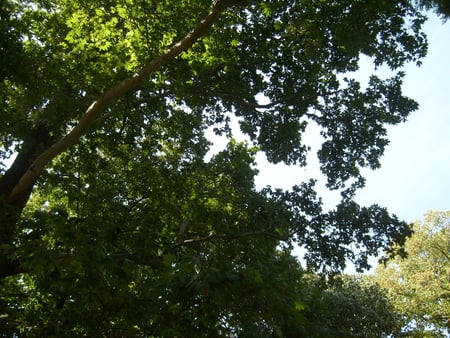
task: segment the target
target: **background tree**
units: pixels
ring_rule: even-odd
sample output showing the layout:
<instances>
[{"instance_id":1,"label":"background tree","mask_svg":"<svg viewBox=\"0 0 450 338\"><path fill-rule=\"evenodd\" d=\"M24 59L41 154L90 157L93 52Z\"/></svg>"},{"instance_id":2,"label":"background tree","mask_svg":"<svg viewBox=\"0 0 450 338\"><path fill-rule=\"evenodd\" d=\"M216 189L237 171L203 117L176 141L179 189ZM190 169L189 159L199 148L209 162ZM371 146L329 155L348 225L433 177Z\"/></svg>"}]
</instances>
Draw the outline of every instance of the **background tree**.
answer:
<instances>
[{"instance_id":1,"label":"background tree","mask_svg":"<svg viewBox=\"0 0 450 338\"><path fill-rule=\"evenodd\" d=\"M308 290L304 310L308 331L303 332L303 336L314 337L400 337L403 323L400 313L396 311L390 301L386 296L385 290L381 289L376 283L365 278L345 275L325 281L325 280L314 275L309 275L302 278L306 281L304 289Z\"/></svg>"},{"instance_id":2,"label":"background tree","mask_svg":"<svg viewBox=\"0 0 450 338\"><path fill-rule=\"evenodd\" d=\"M425 216L423 223L415 223L413 236L407 240L405 247L409 257L405 259L398 257L390 261L386 266L382 265L378 266L375 278L378 283L389 291L389 296L394 303L396 309L405 316L405 320L411 335L415 336L440 337L450 334L450 212L428 212Z\"/></svg>"},{"instance_id":3,"label":"background tree","mask_svg":"<svg viewBox=\"0 0 450 338\"><path fill-rule=\"evenodd\" d=\"M401 94L402 66L405 62L419 62L426 52L426 41L420 27L426 19L409 1L264 1L200 0L196 1L110 0L71 1L65 0L9 0L1 3L1 47L1 127L0 230L1 324L4 335L59 336L141 336L256 335L287 335L302 329L302 299L301 271L289 253L293 243L306 247L309 268L314 271L340 271L348 258L360 269L367 268L367 256L402 243L411 229L380 206L361 207L352 200L355 190L365 185L359 171L364 167L377 168L387 142L386 125L402 123L418 104ZM318 155L329 188L342 191L342 201L332 211L323 211L312 180L299 181L289 192L267 188L257 191L254 186L254 152L263 151L271 162L305 165L309 147L301 140L307 127L318 130L324 139ZM346 75L357 69L360 54L369 55L377 66L385 64L398 72L389 80L372 76L366 89ZM227 149L209 159L205 131L211 128L230 139ZM238 120L242 131L249 136L252 146L235 142L229 122L232 117ZM269 102L263 104L256 99L262 93Z\"/></svg>"}]
</instances>

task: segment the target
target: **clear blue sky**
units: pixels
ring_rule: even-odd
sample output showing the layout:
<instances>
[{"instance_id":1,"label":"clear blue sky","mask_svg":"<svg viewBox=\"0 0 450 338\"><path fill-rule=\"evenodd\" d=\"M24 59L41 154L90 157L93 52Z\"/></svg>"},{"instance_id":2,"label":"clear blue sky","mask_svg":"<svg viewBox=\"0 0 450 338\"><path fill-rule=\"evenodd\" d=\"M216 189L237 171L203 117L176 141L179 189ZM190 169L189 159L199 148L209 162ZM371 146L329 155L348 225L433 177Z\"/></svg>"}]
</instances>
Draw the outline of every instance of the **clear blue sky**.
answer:
<instances>
[{"instance_id":1,"label":"clear blue sky","mask_svg":"<svg viewBox=\"0 0 450 338\"><path fill-rule=\"evenodd\" d=\"M424 27L429 39L429 51L420 68L413 64L405 67L404 93L418 102L420 106L410 117L406 123L389 128L390 143L381 162L383 167L375 171L366 171L364 175L367 179L366 187L357 194L357 201L363 205L378 204L387 208L402 219L409 222L421 219L424 213L429 210L450 210L450 21L445 24L433 15ZM269 185L287 189L309 177L317 177L319 172L317 164L313 164L311 168L303 169L268 164L263 155L258 157L260 173L256 181L258 187ZM337 195L328 193L324 187L319 192L325 199L325 205L331 208L338 200ZM362 69L362 77L370 75L371 69Z\"/></svg>"},{"instance_id":2,"label":"clear blue sky","mask_svg":"<svg viewBox=\"0 0 450 338\"><path fill-rule=\"evenodd\" d=\"M450 21L444 25L438 18L432 17L427 23L425 28L429 39L429 48L428 55L420 68L410 64L405 68L406 76L404 83L404 93L413 98L420 104L419 110L412 114L406 123L390 128L389 135L390 143L382 160L382 168L373 172L367 172L365 176L367 180L366 188L358 194L358 201L362 204L378 203L387 207L393 212L406 221L414 221L422 218L423 214L429 210L450 210L450 28Z\"/></svg>"}]
</instances>

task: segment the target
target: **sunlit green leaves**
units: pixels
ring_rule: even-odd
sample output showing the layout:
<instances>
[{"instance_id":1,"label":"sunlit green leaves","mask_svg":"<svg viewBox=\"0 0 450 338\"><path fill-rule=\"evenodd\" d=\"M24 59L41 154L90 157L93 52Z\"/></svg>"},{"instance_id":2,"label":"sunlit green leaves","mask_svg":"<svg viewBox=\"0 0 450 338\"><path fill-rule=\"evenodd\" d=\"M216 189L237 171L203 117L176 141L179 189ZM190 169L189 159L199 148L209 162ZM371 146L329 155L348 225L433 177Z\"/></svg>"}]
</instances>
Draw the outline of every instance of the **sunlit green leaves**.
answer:
<instances>
[{"instance_id":1,"label":"sunlit green leaves","mask_svg":"<svg viewBox=\"0 0 450 338\"><path fill-rule=\"evenodd\" d=\"M414 234L407 240L405 248L408 255L406 258L397 257L378 267L375 277L376 281L389 291L388 295L393 302L397 310L405 316L405 325L411 335L419 335L438 337L442 337L449 333L450 283L449 279L450 265L450 235L449 212L429 212L425 215L424 222L414 224Z\"/></svg>"}]
</instances>

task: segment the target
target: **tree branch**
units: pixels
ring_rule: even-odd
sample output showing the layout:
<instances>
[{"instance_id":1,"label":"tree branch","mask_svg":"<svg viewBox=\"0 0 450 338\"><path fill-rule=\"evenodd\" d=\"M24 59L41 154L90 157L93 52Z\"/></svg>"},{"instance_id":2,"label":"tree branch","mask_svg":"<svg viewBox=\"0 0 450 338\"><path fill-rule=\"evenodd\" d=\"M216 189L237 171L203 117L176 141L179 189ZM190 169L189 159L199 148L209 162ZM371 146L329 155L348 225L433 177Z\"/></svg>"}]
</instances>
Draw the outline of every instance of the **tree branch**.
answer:
<instances>
[{"instance_id":1,"label":"tree branch","mask_svg":"<svg viewBox=\"0 0 450 338\"><path fill-rule=\"evenodd\" d=\"M160 268L164 265L163 256L142 257L136 254L126 253L120 253L122 254L117 254L112 256L113 260L119 265L123 265L125 260L128 260L133 262L138 265L149 266L155 269Z\"/></svg>"},{"instance_id":2,"label":"tree branch","mask_svg":"<svg viewBox=\"0 0 450 338\"><path fill-rule=\"evenodd\" d=\"M238 105L256 110L263 110L270 109L277 106L282 105L296 105L297 103L293 101L297 98L297 95L292 95L286 96L278 100L270 102L266 104L262 104L248 100L235 94L225 93L227 92L212 91L201 89L194 88L190 90L191 93L203 95L207 95L211 97L216 97L225 101L231 101L233 104ZM303 115L314 120L318 120L320 117L312 113L304 112Z\"/></svg>"},{"instance_id":3,"label":"tree branch","mask_svg":"<svg viewBox=\"0 0 450 338\"><path fill-rule=\"evenodd\" d=\"M239 239L257 236L265 236L274 238L278 240L284 240L273 233L266 230L262 230L260 231L250 231L237 234L211 234L201 237L189 239L183 241L177 244L170 249L172 249L186 245L211 241L218 240L228 240Z\"/></svg>"},{"instance_id":4,"label":"tree branch","mask_svg":"<svg viewBox=\"0 0 450 338\"><path fill-rule=\"evenodd\" d=\"M135 75L126 79L114 87L104 93L88 107L78 124L66 135L37 157L16 185L8 197L8 203L13 203L29 190L33 187L34 183L46 165L59 155L78 142L81 137L86 134L91 126L106 107L126 93L136 89L140 86L144 79L161 68L169 62L188 49L200 38L205 35L208 30L218 19L222 11L231 6L234 2L227 0L217 0L214 4L209 14L200 22L198 26L194 29L182 39L160 55L160 56L152 60Z\"/></svg>"}]
</instances>

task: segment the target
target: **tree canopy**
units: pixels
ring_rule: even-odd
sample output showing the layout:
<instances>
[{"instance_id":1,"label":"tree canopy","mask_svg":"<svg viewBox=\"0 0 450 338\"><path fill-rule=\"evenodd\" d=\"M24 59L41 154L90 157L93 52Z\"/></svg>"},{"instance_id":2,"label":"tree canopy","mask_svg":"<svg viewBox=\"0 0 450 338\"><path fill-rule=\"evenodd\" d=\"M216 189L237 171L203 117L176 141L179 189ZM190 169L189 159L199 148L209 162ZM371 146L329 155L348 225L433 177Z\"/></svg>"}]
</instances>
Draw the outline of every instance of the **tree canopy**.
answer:
<instances>
[{"instance_id":1,"label":"tree canopy","mask_svg":"<svg viewBox=\"0 0 450 338\"><path fill-rule=\"evenodd\" d=\"M439 15L445 20L447 20L450 16L450 4L448 1L444 0L417 0L417 3L423 8L430 10L432 10Z\"/></svg>"},{"instance_id":2,"label":"tree canopy","mask_svg":"<svg viewBox=\"0 0 450 338\"><path fill-rule=\"evenodd\" d=\"M307 319L307 324L301 323L300 328L304 325L307 329L296 336L299 337L403 337L402 328L404 324L401 314L393 305L390 299L386 296L386 292L380 285L364 276L359 277L342 275L326 282L322 279L309 275L302 278L307 282L302 286L308 296L303 311Z\"/></svg>"},{"instance_id":3,"label":"tree canopy","mask_svg":"<svg viewBox=\"0 0 450 338\"><path fill-rule=\"evenodd\" d=\"M177 336L271 336L288 336L304 330L306 297L302 270L291 254L292 245L304 246L310 271L340 271L350 259L360 269L368 268L367 257L403 244L410 227L379 205L361 207L353 201L354 191L364 185L361 168L376 169L388 141L385 127L403 122L418 105L402 94L402 66L407 62L419 63L426 53L426 39L420 28L426 19L416 2L379 0L341 1L141 0L6 0L0 6L0 87L2 123L0 127L0 285L0 324L5 336ZM324 210L315 190L315 179L300 181L289 191L253 186L257 170L253 156L261 150L271 162L305 166L309 148L303 137L308 129L318 130L324 142L317 154L329 188L342 192L342 201L331 211ZM371 58L376 66L387 65L396 73L388 80L373 75L366 87L350 77L362 54ZM208 158L209 142L204 133L210 129L229 138L228 148ZM236 118L251 144L234 141L230 120ZM257 100L262 94L268 103Z\"/></svg>"},{"instance_id":4,"label":"tree canopy","mask_svg":"<svg viewBox=\"0 0 450 338\"><path fill-rule=\"evenodd\" d=\"M423 337L443 337L450 334L450 282L449 278L450 270L450 212L427 212L424 221L415 223L413 236L407 240L405 245L408 255L406 259L398 257L392 260L386 265L381 265L377 268L375 279L381 286L389 291L389 296L398 312L402 313L407 326L405 330L412 336Z\"/></svg>"}]
</instances>

